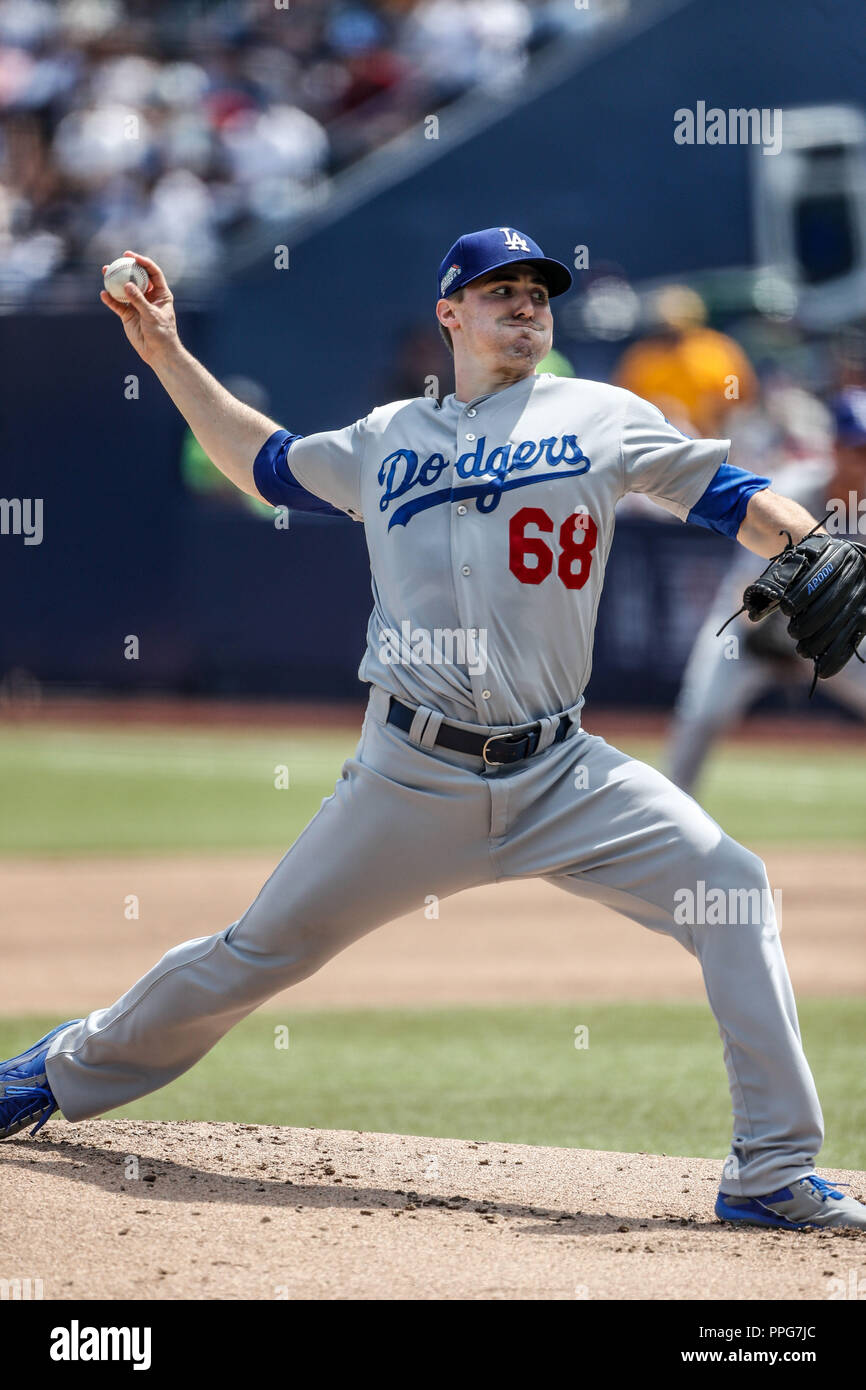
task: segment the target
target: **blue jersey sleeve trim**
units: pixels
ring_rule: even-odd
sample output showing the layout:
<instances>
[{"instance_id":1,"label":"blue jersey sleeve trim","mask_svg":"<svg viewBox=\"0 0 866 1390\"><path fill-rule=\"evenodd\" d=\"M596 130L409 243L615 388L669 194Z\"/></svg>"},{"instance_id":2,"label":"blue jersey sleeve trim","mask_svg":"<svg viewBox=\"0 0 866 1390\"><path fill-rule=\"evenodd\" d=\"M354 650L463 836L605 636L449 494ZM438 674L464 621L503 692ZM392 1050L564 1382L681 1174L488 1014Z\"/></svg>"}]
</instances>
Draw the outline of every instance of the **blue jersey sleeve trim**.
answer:
<instances>
[{"instance_id":1,"label":"blue jersey sleeve trim","mask_svg":"<svg viewBox=\"0 0 866 1390\"><path fill-rule=\"evenodd\" d=\"M292 444L303 436L281 429L274 432L261 448L254 461L253 474L256 487L262 497L274 506L284 506L292 510L344 517L345 512L305 489L296 479L288 465L287 456Z\"/></svg>"},{"instance_id":2,"label":"blue jersey sleeve trim","mask_svg":"<svg viewBox=\"0 0 866 1390\"><path fill-rule=\"evenodd\" d=\"M736 538L745 516L750 498L757 492L770 487L770 479L733 466L724 460L701 497L688 514L687 521L707 528L732 539Z\"/></svg>"}]
</instances>

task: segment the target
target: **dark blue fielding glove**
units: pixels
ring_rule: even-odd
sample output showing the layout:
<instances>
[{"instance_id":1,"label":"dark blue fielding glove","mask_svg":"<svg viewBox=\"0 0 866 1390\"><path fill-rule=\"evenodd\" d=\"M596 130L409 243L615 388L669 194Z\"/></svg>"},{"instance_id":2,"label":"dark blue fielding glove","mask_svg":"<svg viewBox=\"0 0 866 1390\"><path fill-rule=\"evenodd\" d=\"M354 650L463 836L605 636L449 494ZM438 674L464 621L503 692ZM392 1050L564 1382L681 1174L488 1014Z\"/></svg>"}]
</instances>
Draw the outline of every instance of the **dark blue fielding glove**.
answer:
<instances>
[{"instance_id":1,"label":"dark blue fielding glove","mask_svg":"<svg viewBox=\"0 0 866 1390\"><path fill-rule=\"evenodd\" d=\"M761 576L745 589L742 606L752 622L758 622L778 609L789 618L787 631L796 642L796 653L814 662L815 682L835 676L854 654L859 657L856 648L866 633L866 546L834 537L810 533L795 545L789 535L785 549L772 558Z\"/></svg>"}]
</instances>

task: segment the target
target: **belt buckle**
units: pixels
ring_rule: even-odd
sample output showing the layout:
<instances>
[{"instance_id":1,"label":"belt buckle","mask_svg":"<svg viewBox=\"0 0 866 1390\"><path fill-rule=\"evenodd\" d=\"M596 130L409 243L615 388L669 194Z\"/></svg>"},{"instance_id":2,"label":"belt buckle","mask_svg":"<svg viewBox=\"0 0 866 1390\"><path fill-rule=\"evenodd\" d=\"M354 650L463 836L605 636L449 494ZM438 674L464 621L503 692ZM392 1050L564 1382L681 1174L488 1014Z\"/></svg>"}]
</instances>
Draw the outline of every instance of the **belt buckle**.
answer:
<instances>
[{"instance_id":1,"label":"belt buckle","mask_svg":"<svg viewBox=\"0 0 866 1390\"><path fill-rule=\"evenodd\" d=\"M482 750L482 759L486 766L502 766L507 765L503 762L495 762L488 758L487 751L490 744L498 740L509 740L516 742L528 737L528 734L517 734L509 731L490 736L485 740Z\"/></svg>"},{"instance_id":2,"label":"belt buckle","mask_svg":"<svg viewBox=\"0 0 866 1390\"><path fill-rule=\"evenodd\" d=\"M489 736L484 742L482 750L482 759L486 766L501 766L501 763L491 762L487 755L487 751L490 744L498 739L509 737L508 733L502 734Z\"/></svg>"}]
</instances>

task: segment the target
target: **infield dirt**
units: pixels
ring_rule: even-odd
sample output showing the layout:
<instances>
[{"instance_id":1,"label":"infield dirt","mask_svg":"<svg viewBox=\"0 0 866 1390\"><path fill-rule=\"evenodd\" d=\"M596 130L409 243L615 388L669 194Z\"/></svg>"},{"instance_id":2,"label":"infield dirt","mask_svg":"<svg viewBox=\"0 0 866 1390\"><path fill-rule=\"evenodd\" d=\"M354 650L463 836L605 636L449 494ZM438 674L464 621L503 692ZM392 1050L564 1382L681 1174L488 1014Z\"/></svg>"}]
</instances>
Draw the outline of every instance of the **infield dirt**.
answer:
<instances>
[{"instance_id":1,"label":"infield dirt","mask_svg":"<svg viewBox=\"0 0 866 1390\"><path fill-rule=\"evenodd\" d=\"M704 988L696 960L673 940L646 930L599 905L582 901L543 882L527 880L468 891L440 903L438 917L428 919L422 909L373 932L276 1000L273 1007L363 1007L458 1003L548 1002L581 999L704 999ZM197 855L170 857L12 859L3 860L4 969L0 977L0 1014L78 1013L109 1005L175 943L220 931L245 909L275 865L276 855ZM798 996L862 993L866 987L866 951L861 898L862 856L855 850L807 852L774 850L765 856L772 883L781 888L783 945ZM136 895L138 917L125 916L128 895Z\"/></svg>"},{"instance_id":2,"label":"infield dirt","mask_svg":"<svg viewBox=\"0 0 866 1390\"><path fill-rule=\"evenodd\" d=\"M361 1133L237 1125L89 1121L73 1127L55 1119L36 1139L14 1139L3 1144L4 1208L0 1263L5 1278L41 1278L45 1299L410 1299L414 1300L819 1299L844 1296L866 1262L866 1233L841 1231L785 1232L725 1227L712 1216L719 1165L710 1160ZM852 1183L852 1195L866 1196L866 1174L830 1171L827 1176Z\"/></svg>"}]
</instances>

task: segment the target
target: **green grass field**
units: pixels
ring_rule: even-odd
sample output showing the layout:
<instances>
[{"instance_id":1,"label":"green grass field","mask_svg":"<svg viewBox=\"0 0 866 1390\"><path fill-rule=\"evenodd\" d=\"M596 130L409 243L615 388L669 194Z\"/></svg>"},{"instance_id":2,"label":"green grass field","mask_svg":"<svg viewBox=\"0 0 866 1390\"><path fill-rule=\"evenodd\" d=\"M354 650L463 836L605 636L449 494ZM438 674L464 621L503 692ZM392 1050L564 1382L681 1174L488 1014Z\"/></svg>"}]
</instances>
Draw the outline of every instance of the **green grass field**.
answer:
<instances>
[{"instance_id":1,"label":"green grass field","mask_svg":"<svg viewBox=\"0 0 866 1390\"><path fill-rule=\"evenodd\" d=\"M723 1158L729 1134L729 1101L718 1036L709 1009L698 1004L632 1004L308 1012L280 1015L262 1011L233 1030L200 1064L164 1090L112 1114L137 1119L233 1121L361 1130ZM827 1166L866 1168L866 1101L862 1081L866 1064L866 1000L804 1000L800 1012L804 1040L822 1099L828 1139L821 1160ZM28 1044L58 1020L33 1018L0 1022L0 1055L9 1055ZM575 1027L588 1027L588 1048L575 1049ZM275 1047L275 1028L288 1025L288 1048Z\"/></svg>"},{"instance_id":2,"label":"green grass field","mask_svg":"<svg viewBox=\"0 0 866 1390\"><path fill-rule=\"evenodd\" d=\"M352 753L356 739L350 734L289 731L245 734L207 731L29 728L0 730L0 854L177 852L191 850L284 849L293 841L334 785L344 758ZM861 747L793 749L777 744L763 749L758 746L723 746L713 758L700 796L705 807L734 837L754 846L795 843L853 845L866 840L866 800L863 796L866 753ZM621 745L631 754L657 764L661 752L659 744L624 738ZM288 767L289 789L275 788L275 768Z\"/></svg>"}]
</instances>

